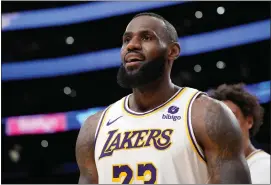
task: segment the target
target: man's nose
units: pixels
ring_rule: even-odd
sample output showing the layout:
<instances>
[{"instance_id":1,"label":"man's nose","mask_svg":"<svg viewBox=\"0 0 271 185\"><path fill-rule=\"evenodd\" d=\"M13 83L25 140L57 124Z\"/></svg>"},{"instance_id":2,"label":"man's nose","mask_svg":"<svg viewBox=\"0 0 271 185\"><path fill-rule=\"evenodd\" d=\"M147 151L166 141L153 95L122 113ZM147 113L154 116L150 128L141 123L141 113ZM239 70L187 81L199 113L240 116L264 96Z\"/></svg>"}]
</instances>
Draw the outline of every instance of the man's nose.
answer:
<instances>
[{"instance_id":1,"label":"man's nose","mask_svg":"<svg viewBox=\"0 0 271 185\"><path fill-rule=\"evenodd\" d=\"M130 40L127 46L127 50L131 50L129 51L134 50L141 50L141 43L139 39L135 37L134 38Z\"/></svg>"}]
</instances>

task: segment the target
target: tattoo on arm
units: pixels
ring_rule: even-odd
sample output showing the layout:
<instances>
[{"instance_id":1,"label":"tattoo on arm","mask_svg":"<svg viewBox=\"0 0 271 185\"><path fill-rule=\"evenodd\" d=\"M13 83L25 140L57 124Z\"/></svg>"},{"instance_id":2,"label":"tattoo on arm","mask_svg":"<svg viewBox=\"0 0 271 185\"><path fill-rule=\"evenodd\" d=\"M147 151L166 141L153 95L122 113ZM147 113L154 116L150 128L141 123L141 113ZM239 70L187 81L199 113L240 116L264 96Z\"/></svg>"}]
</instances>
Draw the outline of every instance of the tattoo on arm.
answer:
<instances>
[{"instance_id":1,"label":"tattoo on arm","mask_svg":"<svg viewBox=\"0 0 271 185\"><path fill-rule=\"evenodd\" d=\"M100 112L95 115L88 118L81 129L80 130L77 140L76 147L76 158L78 166L79 166L80 172L79 184L98 184L98 175L95 162L94 155L94 146L95 134L97 126L97 124L101 114L101 112Z\"/></svg>"},{"instance_id":2,"label":"tattoo on arm","mask_svg":"<svg viewBox=\"0 0 271 185\"><path fill-rule=\"evenodd\" d=\"M203 97L204 106L203 112L201 117L204 123L203 126L205 131L201 141L207 161L208 170L210 177L210 183L227 183L231 184L240 183L251 183L250 175L245 157L243 152L242 139L242 134L237 120L231 111L222 103L212 99L205 97Z\"/></svg>"}]
</instances>

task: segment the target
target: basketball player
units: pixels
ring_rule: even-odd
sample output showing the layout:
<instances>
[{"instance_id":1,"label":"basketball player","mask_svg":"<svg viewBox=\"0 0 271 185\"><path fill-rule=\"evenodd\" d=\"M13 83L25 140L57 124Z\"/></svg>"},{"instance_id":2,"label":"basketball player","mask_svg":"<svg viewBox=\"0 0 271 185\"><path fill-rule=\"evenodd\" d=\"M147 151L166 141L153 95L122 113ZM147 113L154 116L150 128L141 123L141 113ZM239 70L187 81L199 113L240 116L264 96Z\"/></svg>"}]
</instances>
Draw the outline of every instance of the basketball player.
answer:
<instances>
[{"instance_id":1,"label":"basketball player","mask_svg":"<svg viewBox=\"0 0 271 185\"><path fill-rule=\"evenodd\" d=\"M249 137L255 136L263 122L262 123L263 115L263 110L258 101L256 97L250 94L243 88L243 84L227 85L225 84L218 87L217 89L210 92L210 96L216 99L223 101L232 111L235 115L239 122L242 131L244 148L244 153L246 157L250 171L251 175L251 179L253 184L270 184L270 155L262 150L256 149L252 144Z\"/></svg>"},{"instance_id":2,"label":"basketball player","mask_svg":"<svg viewBox=\"0 0 271 185\"><path fill-rule=\"evenodd\" d=\"M195 89L186 87L178 87L171 82L170 74L173 63L180 53L180 47L177 41L178 37L175 28L167 21L159 15L150 13L142 13L134 17L128 25L123 36L123 44L121 50L122 63L117 76L118 84L122 87L132 89L133 93L112 104L105 110L88 118L79 133L76 146L76 156L80 171L79 183L122 184L152 184L171 183L175 184L198 183L251 183L250 175L243 151L241 132L238 122L233 113L222 103L208 97L203 93ZM107 93L111 93L109 88Z\"/></svg>"}]
</instances>

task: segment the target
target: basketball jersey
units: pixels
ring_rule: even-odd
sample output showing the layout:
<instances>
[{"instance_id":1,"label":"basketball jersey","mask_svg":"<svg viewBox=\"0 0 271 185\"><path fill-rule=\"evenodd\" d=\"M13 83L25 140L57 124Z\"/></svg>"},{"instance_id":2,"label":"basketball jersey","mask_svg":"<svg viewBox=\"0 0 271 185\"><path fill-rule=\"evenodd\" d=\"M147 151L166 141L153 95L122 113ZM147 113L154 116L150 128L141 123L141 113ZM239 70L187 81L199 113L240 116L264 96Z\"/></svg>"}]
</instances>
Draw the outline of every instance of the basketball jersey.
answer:
<instances>
[{"instance_id":1,"label":"basketball jersey","mask_svg":"<svg viewBox=\"0 0 271 185\"><path fill-rule=\"evenodd\" d=\"M186 87L181 89L165 103L149 111L140 113L130 110L128 104L129 95L118 101L107 108L102 115L98 125L95 137L95 160L100 184L166 184L170 183L175 184L200 184L208 182L207 166L201 149L195 139L191 123L191 106L196 97L203 92L194 89Z\"/></svg>"},{"instance_id":2,"label":"basketball jersey","mask_svg":"<svg viewBox=\"0 0 271 185\"><path fill-rule=\"evenodd\" d=\"M253 152L247 157L247 160L250 171L251 176L252 184L270 184L270 155L267 153L261 150L257 150Z\"/></svg>"}]
</instances>

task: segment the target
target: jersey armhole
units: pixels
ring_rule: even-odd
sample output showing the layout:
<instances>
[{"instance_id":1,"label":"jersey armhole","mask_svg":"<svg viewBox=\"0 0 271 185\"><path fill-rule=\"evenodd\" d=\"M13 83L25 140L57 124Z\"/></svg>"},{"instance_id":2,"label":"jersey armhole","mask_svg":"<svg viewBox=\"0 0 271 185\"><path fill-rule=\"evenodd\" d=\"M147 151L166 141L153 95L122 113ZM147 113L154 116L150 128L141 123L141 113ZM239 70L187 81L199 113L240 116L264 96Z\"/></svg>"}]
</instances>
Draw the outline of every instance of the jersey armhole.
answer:
<instances>
[{"instance_id":1,"label":"jersey armhole","mask_svg":"<svg viewBox=\"0 0 271 185\"><path fill-rule=\"evenodd\" d=\"M105 116L111 106L112 105L109 106L105 109L101 115L101 116L98 122L95 133L94 147L95 149L97 139L103 123L104 121Z\"/></svg>"},{"instance_id":2,"label":"jersey armhole","mask_svg":"<svg viewBox=\"0 0 271 185\"><path fill-rule=\"evenodd\" d=\"M205 95L209 96L206 93L199 91L198 92L194 94L190 101L188 106L187 115L188 119L187 120L187 124L189 135L191 140L196 153L197 153L201 160L202 159L206 164L206 159L204 155L204 153L202 149L198 143L195 136L193 129L191 118L192 107L193 103L197 97L199 97L201 95Z\"/></svg>"}]
</instances>

